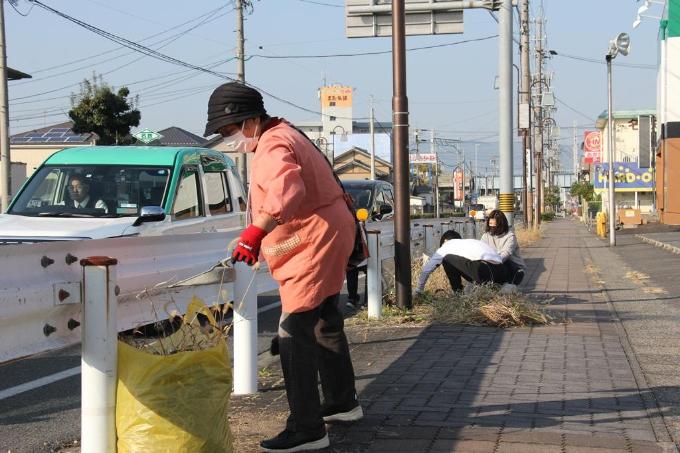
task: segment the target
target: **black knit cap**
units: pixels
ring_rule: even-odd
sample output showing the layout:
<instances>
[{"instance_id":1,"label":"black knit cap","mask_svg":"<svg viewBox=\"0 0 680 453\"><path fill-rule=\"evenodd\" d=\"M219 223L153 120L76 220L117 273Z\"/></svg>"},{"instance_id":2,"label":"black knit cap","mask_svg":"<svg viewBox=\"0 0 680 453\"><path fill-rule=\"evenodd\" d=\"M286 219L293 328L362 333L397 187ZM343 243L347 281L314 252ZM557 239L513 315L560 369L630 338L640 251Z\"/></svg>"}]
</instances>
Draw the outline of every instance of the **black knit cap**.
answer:
<instances>
[{"instance_id":1,"label":"black knit cap","mask_svg":"<svg viewBox=\"0 0 680 453\"><path fill-rule=\"evenodd\" d=\"M230 82L217 87L213 92L210 97L208 105L208 116L204 136L205 137L215 134L222 127L227 125L239 123L247 119L257 117L266 113L263 102L262 96L258 91L239 82Z\"/></svg>"}]
</instances>

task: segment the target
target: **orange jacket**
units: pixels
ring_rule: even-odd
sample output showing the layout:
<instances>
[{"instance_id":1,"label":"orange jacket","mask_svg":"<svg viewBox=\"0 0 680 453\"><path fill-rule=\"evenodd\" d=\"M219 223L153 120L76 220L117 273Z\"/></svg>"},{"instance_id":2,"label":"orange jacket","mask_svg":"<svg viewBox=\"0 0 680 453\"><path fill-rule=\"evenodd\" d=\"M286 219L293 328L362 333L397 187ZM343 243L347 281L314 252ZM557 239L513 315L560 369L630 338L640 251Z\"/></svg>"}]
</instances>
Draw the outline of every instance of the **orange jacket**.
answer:
<instances>
[{"instance_id":1,"label":"orange jacket","mask_svg":"<svg viewBox=\"0 0 680 453\"><path fill-rule=\"evenodd\" d=\"M324 155L304 136L282 120L272 119L260 137L251 165L251 177L250 198L253 218L265 212L276 220L279 225L263 239L261 251L275 280L279 283L283 311L289 313L307 311L317 307L325 298L340 292L344 280L347 262L353 246L355 230L354 220L343 198L343 193L335 179Z\"/></svg>"}]
</instances>

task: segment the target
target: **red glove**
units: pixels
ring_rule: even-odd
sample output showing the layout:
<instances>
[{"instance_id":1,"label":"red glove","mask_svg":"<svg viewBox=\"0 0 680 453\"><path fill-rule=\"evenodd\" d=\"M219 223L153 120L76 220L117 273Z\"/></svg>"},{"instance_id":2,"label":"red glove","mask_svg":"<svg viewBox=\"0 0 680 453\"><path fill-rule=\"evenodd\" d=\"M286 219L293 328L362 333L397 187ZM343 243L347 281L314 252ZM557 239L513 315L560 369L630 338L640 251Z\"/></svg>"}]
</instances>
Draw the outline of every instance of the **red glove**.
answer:
<instances>
[{"instance_id":1,"label":"red glove","mask_svg":"<svg viewBox=\"0 0 680 453\"><path fill-rule=\"evenodd\" d=\"M262 239L268 234L268 232L251 224L241 234L237 245L232 254L232 262L240 261L244 261L251 266L255 264L258 260L261 243Z\"/></svg>"}]
</instances>

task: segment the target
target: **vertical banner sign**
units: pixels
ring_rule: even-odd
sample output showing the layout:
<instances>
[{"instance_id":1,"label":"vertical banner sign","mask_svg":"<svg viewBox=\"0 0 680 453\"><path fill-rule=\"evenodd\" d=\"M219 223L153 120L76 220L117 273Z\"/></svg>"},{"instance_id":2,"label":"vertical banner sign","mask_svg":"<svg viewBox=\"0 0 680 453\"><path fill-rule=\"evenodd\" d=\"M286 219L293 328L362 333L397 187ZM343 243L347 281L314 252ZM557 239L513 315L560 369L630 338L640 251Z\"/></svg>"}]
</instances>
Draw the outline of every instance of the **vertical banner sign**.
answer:
<instances>
[{"instance_id":1,"label":"vertical banner sign","mask_svg":"<svg viewBox=\"0 0 680 453\"><path fill-rule=\"evenodd\" d=\"M594 163L596 164L602 162L601 155L601 131L586 131L584 134L584 154L586 163L592 164Z\"/></svg>"},{"instance_id":2,"label":"vertical banner sign","mask_svg":"<svg viewBox=\"0 0 680 453\"><path fill-rule=\"evenodd\" d=\"M453 173L454 187L454 201L463 201L463 170L459 168L456 168Z\"/></svg>"}]
</instances>

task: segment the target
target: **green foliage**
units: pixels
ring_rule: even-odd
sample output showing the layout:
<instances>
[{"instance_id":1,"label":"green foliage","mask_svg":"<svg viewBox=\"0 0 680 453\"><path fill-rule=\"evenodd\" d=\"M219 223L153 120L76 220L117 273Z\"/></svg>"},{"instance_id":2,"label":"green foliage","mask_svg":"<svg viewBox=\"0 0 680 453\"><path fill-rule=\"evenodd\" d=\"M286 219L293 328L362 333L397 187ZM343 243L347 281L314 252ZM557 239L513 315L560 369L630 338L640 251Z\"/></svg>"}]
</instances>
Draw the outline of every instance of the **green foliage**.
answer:
<instances>
[{"instance_id":1,"label":"green foliage","mask_svg":"<svg viewBox=\"0 0 680 453\"><path fill-rule=\"evenodd\" d=\"M551 207L555 212L561 203L559 188L555 186L547 187L544 199L545 205Z\"/></svg>"},{"instance_id":2,"label":"green foliage","mask_svg":"<svg viewBox=\"0 0 680 453\"><path fill-rule=\"evenodd\" d=\"M95 132L99 137L98 144L102 145L121 144L129 144L134 140L129 136L131 127L139 126L141 115L128 98L129 90L125 87L121 87L115 94L110 86L102 82L101 77L94 75L92 81L85 79L82 84L79 95L72 94L71 98L72 108L69 112L69 116L74 123L73 131L77 133L84 133Z\"/></svg>"},{"instance_id":3,"label":"green foliage","mask_svg":"<svg viewBox=\"0 0 680 453\"><path fill-rule=\"evenodd\" d=\"M541 220L544 221L553 221L555 217L555 213L553 212L545 212L541 213Z\"/></svg>"},{"instance_id":4,"label":"green foliage","mask_svg":"<svg viewBox=\"0 0 680 453\"><path fill-rule=\"evenodd\" d=\"M595 198L593 185L591 183L584 181L577 181L572 184L570 191L570 194L574 197L579 197L586 201L591 201Z\"/></svg>"}]
</instances>

